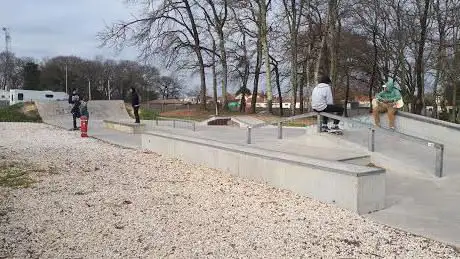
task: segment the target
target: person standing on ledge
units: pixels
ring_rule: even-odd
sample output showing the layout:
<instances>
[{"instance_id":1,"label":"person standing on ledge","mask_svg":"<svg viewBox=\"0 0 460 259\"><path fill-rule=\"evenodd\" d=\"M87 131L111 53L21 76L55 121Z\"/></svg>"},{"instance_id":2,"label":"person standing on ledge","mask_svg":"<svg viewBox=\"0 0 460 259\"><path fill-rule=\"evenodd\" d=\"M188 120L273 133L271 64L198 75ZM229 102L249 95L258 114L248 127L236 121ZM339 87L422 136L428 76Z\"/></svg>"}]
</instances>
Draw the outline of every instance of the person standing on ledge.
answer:
<instances>
[{"instance_id":1,"label":"person standing on ledge","mask_svg":"<svg viewBox=\"0 0 460 259\"><path fill-rule=\"evenodd\" d=\"M139 113L138 115L140 105L139 98L139 96L134 87L131 88L132 94L132 105L134 113L135 119L135 123L140 123Z\"/></svg>"},{"instance_id":2,"label":"person standing on ledge","mask_svg":"<svg viewBox=\"0 0 460 259\"><path fill-rule=\"evenodd\" d=\"M333 97L331 88L330 83L331 85L331 79L327 76L322 76L320 80L318 85L313 89L312 94L312 98L311 102L312 108L315 112L320 112L335 113L340 116L342 116L344 109L340 106L333 104ZM327 125L328 123L328 117L323 116L323 119L321 127L321 132L327 132L331 130L335 131L339 129L338 125L340 120L334 120L334 125L330 130Z\"/></svg>"}]
</instances>

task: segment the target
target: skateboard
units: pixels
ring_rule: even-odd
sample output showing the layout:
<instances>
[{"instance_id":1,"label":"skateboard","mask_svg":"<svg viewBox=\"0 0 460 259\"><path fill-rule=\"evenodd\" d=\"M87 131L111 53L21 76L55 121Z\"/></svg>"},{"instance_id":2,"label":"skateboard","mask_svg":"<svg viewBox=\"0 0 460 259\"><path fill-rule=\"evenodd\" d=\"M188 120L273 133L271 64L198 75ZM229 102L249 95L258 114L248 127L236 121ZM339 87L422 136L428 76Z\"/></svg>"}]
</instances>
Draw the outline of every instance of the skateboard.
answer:
<instances>
[{"instance_id":1,"label":"skateboard","mask_svg":"<svg viewBox=\"0 0 460 259\"><path fill-rule=\"evenodd\" d=\"M323 130L322 128L321 133L327 133L339 135L343 135L343 130L341 129L331 129Z\"/></svg>"},{"instance_id":2,"label":"skateboard","mask_svg":"<svg viewBox=\"0 0 460 259\"><path fill-rule=\"evenodd\" d=\"M80 127L75 128L77 129L71 128L70 127L69 131L75 131L80 130Z\"/></svg>"},{"instance_id":3,"label":"skateboard","mask_svg":"<svg viewBox=\"0 0 460 259\"><path fill-rule=\"evenodd\" d=\"M328 129L330 130L326 131L327 133L339 135L343 135L343 130L339 129Z\"/></svg>"}]
</instances>

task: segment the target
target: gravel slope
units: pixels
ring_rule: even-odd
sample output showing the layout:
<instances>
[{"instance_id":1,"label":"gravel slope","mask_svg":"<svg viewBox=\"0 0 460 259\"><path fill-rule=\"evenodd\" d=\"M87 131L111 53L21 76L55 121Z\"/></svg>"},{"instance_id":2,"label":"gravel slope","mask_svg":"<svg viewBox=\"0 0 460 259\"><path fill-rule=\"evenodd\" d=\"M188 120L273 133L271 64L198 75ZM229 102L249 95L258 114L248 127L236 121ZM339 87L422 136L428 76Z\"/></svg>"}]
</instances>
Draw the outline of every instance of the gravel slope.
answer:
<instances>
[{"instance_id":1,"label":"gravel slope","mask_svg":"<svg viewBox=\"0 0 460 259\"><path fill-rule=\"evenodd\" d=\"M236 178L215 170L144 152L124 149L106 144L93 139L81 139L77 133L60 130L40 124L28 124L0 123L2 160L11 159L33 163L42 168L52 168L52 173L37 172L32 175L38 182L28 189L12 189L0 186L0 258L7 257L21 258L32 257L53 258L150 257L192 258L196 257L229 258L331 257L386 258L460 258L459 252L449 246L387 227L373 222L347 211L284 191Z\"/></svg>"}]
</instances>

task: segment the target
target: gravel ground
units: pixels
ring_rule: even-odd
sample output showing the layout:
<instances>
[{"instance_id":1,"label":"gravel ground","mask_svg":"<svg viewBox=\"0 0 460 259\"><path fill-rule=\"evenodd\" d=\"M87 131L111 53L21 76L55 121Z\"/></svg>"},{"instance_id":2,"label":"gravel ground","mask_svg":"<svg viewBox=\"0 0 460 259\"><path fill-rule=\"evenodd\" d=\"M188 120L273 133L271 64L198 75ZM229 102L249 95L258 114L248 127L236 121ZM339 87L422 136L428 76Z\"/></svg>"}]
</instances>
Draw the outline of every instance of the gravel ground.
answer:
<instances>
[{"instance_id":1,"label":"gravel ground","mask_svg":"<svg viewBox=\"0 0 460 259\"><path fill-rule=\"evenodd\" d=\"M281 190L230 176L218 171L149 153L124 149L91 139L81 139L76 132L60 130L40 124L0 123L0 147L3 160L15 160L27 163L33 163L35 167L52 169L48 174L44 169L31 175L37 182L28 188L14 189L0 186L0 258L23 258L32 257L55 258L147 257L152 258L164 257L179 258L205 257L220 258L224 257L265 258L296 257L421 258L459 258L459 252L447 245L381 225L347 211Z\"/></svg>"}]
</instances>

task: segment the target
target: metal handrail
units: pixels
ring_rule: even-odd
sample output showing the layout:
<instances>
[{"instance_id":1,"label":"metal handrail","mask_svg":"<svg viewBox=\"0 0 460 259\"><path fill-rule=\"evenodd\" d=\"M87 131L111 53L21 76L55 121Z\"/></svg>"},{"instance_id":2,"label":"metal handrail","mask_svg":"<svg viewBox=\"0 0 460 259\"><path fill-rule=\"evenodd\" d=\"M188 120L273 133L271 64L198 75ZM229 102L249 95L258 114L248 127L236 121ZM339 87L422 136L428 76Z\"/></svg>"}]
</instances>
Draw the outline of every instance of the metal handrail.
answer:
<instances>
[{"instance_id":1,"label":"metal handrail","mask_svg":"<svg viewBox=\"0 0 460 259\"><path fill-rule=\"evenodd\" d=\"M164 119L168 121L172 121L173 123L173 128L176 128L176 122L181 122L190 123L192 126L192 130L195 131L196 131L196 121L191 120L179 119L171 118L161 117L157 117L156 116L155 121L156 126L159 126L159 118L162 119Z\"/></svg>"},{"instance_id":2,"label":"metal handrail","mask_svg":"<svg viewBox=\"0 0 460 259\"><path fill-rule=\"evenodd\" d=\"M253 125L247 127L247 144L252 144L252 129L266 126L276 124L278 125L278 139L282 139L282 124L285 122L299 119L312 117L317 116L317 131L320 132L321 128L321 116L339 120L350 123L355 123L365 125L369 130L368 150L371 152L375 152L375 132L378 132L391 135L397 135L404 139L415 142L432 147L436 149L435 175L438 177L442 177L443 168L444 152L444 144L440 143L430 140L419 137L374 126L374 125L355 120L349 118L336 115L324 112L312 112L303 114L282 119L275 121L267 122Z\"/></svg>"},{"instance_id":3,"label":"metal handrail","mask_svg":"<svg viewBox=\"0 0 460 259\"><path fill-rule=\"evenodd\" d=\"M266 126L271 125L282 123L299 119L307 118L312 117L318 116L316 115L319 113L315 112L308 112L310 113L300 114L302 115L297 115L285 118L273 121L260 123L258 124L252 125L251 128L258 128Z\"/></svg>"},{"instance_id":4,"label":"metal handrail","mask_svg":"<svg viewBox=\"0 0 460 259\"><path fill-rule=\"evenodd\" d=\"M363 122L344 117L338 116L333 114L321 112L319 115L334 119L350 122L365 125L368 127L372 127L375 131L385 133L387 134L398 135L404 139L421 143L422 144L430 144L430 146L437 145L443 145L443 144L427 139L426 139L412 135L394 131L392 130L379 127L375 127L374 125L365 123Z\"/></svg>"}]
</instances>

